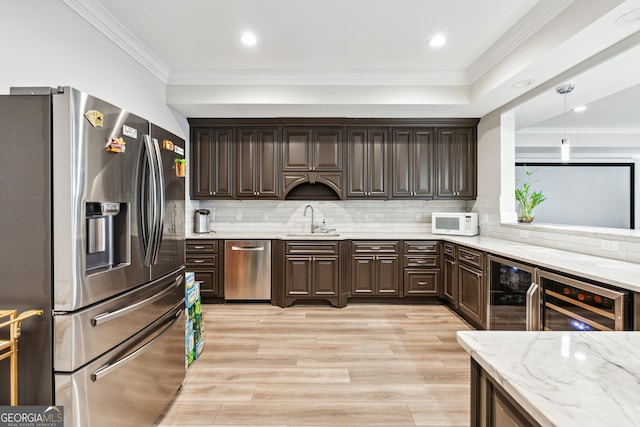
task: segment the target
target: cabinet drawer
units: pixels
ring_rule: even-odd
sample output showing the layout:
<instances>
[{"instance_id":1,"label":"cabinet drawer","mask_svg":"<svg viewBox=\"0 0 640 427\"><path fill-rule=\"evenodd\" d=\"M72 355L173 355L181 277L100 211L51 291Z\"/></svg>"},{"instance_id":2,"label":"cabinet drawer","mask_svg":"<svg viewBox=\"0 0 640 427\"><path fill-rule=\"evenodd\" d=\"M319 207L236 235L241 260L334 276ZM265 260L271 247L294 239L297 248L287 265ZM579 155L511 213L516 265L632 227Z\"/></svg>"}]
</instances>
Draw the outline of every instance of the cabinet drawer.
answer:
<instances>
[{"instance_id":1,"label":"cabinet drawer","mask_svg":"<svg viewBox=\"0 0 640 427\"><path fill-rule=\"evenodd\" d=\"M404 269L404 295L429 295L438 296L439 292L438 286L439 282L439 270L408 269Z\"/></svg>"},{"instance_id":2,"label":"cabinet drawer","mask_svg":"<svg viewBox=\"0 0 640 427\"><path fill-rule=\"evenodd\" d=\"M404 267L432 268L437 268L438 264L439 256L422 256L415 255L411 256L404 256Z\"/></svg>"},{"instance_id":3,"label":"cabinet drawer","mask_svg":"<svg viewBox=\"0 0 640 427\"><path fill-rule=\"evenodd\" d=\"M304 241L291 241L286 243L286 254L326 254L335 255L339 254L339 242L332 241L322 242L312 241L314 242Z\"/></svg>"},{"instance_id":4,"label":"cabinet drawer","mask_svg":"<svg viewBox=\"0 0 640 427\"><path fill-rule=\"evenodd\" d=\"M439 250L438 241L404 241L404 254L438 254Z\"/></svg>"},{"instance_id":5,"label":"cabinet drawer","mask_svg":"<svg viewBox=\"0 0 640 427\"><path fill-rule=\"evenodd\" d=\"M195 253L218 253L218 240L187 240L186 246L186 250L188 254Z\"/></svg>"},{"instance_id":6,"label":"cabinet drawer","mask_svg":"<svg viewBox=\"0 0 640 427\"><path fill-rule=\"evenodd\" d=\"M444 255L455 259L456 257L456 249L454 244L450 243L443 243L443 251Z\"/></svg>"},{"instance_id":7,"label":"cabinet drawer","mask_svg":"<svg viewBox=\"0 0 640 427\"><path fill-rule=\"evenodd\" d=\"M201 271L197 270L193 270L195 274L195 279L200 285L200 292L201 296L218 296L218 277L219 277L217 268L212 268L214 269Z\"/></svg>"},{"instance_id":8,"label":"cabinet drawer","mask_svg":"<svg viewBox=\"0 0 640 427\"><path fill-rule=\"evenodd\" d=\"M478 267L481 269L484 269L484 253L480 252L470 249L462 247L458 247L458 260L461 262Z\"/></svg>"},{"instance_id":9,"label":"cabinet drawer","mask_svg":"<svg viewBox=\"0 0 640 427\"><path fill-rule=\"evenodd\" d=\"M218 255L214 254L187 254L186 261L187 266L192 267L218 267Z\"/></svg>"},{"instance_id":10,"label":"cabinet drawer","mask_svg":"<svg viewBox=\"0 0 640 427\"><path fill-rule=\"evenodd\" d=\"M399 241L352 241L352 253L398 253L399 245Z\"/></svg>"}]
</instances>

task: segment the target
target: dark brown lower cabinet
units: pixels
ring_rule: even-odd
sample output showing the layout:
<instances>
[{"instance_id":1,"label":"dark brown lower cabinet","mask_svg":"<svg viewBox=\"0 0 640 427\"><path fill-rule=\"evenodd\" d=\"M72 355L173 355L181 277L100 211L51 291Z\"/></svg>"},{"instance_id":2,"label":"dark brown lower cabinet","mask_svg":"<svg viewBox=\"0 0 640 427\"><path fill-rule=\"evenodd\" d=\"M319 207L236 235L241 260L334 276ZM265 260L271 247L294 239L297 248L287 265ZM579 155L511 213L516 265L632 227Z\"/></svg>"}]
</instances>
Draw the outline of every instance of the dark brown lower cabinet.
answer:
<instances>
[{"instance_id":1,"label":"dark brown lower cabinet","mask_svg":"<svg viewBox=\"0 0 640 427\"><path fill-rule=\"evenodd\" d=\"M201 297L205 298L210 297L221 297L219 282L219 272L217 268L213 268L210 270L201 270L198 268L190 268L190 271L194 272L195 277L195 281L200 282L200 291Z\"/></svg>"},{"instance_id":2,"label":"dark brown lower cabinet","mask_svg":"<svg viewBox=\"0 0 640 427\"><path fill-rule=\"evenodd\" d=\"M477 326L483 327L484 322L484 317L483 272L477 268L471 267L462 263L458 263L457 276L458 274L458 311Z\"/></svg>"},{"instance_id":3,"label":"dark brown lower cabinet","mask_svg":"<svg viewBox=\"0 0 640 427\"><path fill-rule=\"evenodd\" d=\"M442 291L442 298L446 301L463 317L475 327L482 329L486 326L486 289L484 267L485 254L479 251L447 242L443 242L442 271L443 280Z\"/></svg>"},{"instance_id":4,"label":"dark brown lower cabinet","mask_svg":"<svg viewBox=\"0 0 640 427\"><path fill-rule=\"evenodd\" d=\"M459 313L475 326L483 329L485 325L485 300L484 261L485 257L483 252L482 252L462 246L457 246L457 276L458 288L457 309Z\"/></svg>"},{"instance_id":5,"label":"dark brown lower cabinet","mask_svg":"<svg viewBox=\"0 0 640 427\"><path fill-rule=\"evenodd\" d=\"M404 268L404 296L415 295L420 295L439 296L439 276L440 278L439 270L431 270Z\"/></svg>"},{"instance_id":6,"label":"dark brown lower cabinet","mask_svg":"<svg viewBox=\"0 0 640 427\"><path fill-rule=\"evenodd\" d=\"M404 261L403 288L403 296L427 296L436 297L441 296L442 292L441 274L440 267L440 243L436 241L404 241L403 246Z\"/></svg>"},{"instance_id":7,"label":"dark brown lower cabinet","mask_svg":"<svg viewBox=\"0 0 640 427\"><path fill-rule=\"evenodd\" d=\"M470 425L473 427L538 427L540 426L527 411L522 408L504 389L491 378L487 373L475 360L471 359L471 421Z\"/></svg>"},{"instance_id":8,"label":"dark brown lower cabinet","mask_svg":"<svg viewBox=\"0 0 640 427\"><path fill-rule=\"evenodd\" d=\"M385 296L399 296L399 283L398 278L399 270L398 255L353 255L352 260L352 296L368 295Z\"/></svg>"},{"instance_id":9,"label":"dark brown lower cabinet","mask_svg":"<svg viewBox=\"0 0 640 427\"><path fill-rule=\"evenodd\" d=\"M274 281L275 297L272 303L284 307L289 306L299 300L325 300L337 307L342 307L346 305L347 292L342 290L342 277L347 273L342 270L344 263L341 258L341 251L340 246L346 244L335 241L288 241L277 243L274 253Z\"/></svg>"},{"instance_id":10,"label":"dark brown lower cabinet","mask_svg":"<svg viewBox=\"0 0 640 427\"><path fill-rule=\"evenodd\" d=\"M399 249L400 241L351 241L351 296L400 296L400 273L399 260L400 254Z\"/></svg>"},{"instance_id":11,"label":"dark brown lower cabinet","mask_svg":"<svg viewBox=\"0 0 640 427\"><path fill-rule=\"evenodd\" d=\"M192 239L186 240L186 271L194 272L195 279L200 285L200 294L204 302L213 302L213 299L222 298L224 293L221 279L224 262L222 261L223 251L219 251L220 244L218 240Z\"/></svg>"},{"instance_id":12,"label":"dark brown lower cabinet","mask_svg":"<svg viewBox=\"0 0 640 427\"><path fill-rule=\"evenodd\" d=\"M451 258L444 256L442 268L443 276L443 298L450 303L457 309L458 305L458 298L457 265L455 258Z\"/></svg>"},{"instance_id":13,"label":"dark brown lower cabinet","mask_svg":"<svg viewBox=\"0 0 640 427\"><path fill-rule=\"evenodd\" d=\"M300 297L337 297L339 291L338 287L339 283L339 256L310 256L286 255L286 295Z\"/></svg>"}]
</instances>

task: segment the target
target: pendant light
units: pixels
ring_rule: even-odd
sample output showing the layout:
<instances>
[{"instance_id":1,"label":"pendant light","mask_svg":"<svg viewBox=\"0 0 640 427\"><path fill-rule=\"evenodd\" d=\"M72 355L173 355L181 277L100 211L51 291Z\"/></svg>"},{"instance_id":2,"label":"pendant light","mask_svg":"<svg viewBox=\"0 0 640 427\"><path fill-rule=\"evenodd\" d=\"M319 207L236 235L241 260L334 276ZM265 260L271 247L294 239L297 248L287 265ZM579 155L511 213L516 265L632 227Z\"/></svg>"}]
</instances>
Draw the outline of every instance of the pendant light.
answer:
<instances>
[{"instance_id":1,"label":"pendant light","mask_svg":"<svg viewBox=\"0 0 640 427\"><path fill-rule=\"evenodd\" d=\"M566 134L566 123L567 121L566 116L567 110L566 99L566 95L572 91L575 87L573 83L569 83L556 87L556 92L564 96L564 130L563 137L561 140L561 162L568 162L570 158L570 144Z\"/></svg>"}]
</instances>

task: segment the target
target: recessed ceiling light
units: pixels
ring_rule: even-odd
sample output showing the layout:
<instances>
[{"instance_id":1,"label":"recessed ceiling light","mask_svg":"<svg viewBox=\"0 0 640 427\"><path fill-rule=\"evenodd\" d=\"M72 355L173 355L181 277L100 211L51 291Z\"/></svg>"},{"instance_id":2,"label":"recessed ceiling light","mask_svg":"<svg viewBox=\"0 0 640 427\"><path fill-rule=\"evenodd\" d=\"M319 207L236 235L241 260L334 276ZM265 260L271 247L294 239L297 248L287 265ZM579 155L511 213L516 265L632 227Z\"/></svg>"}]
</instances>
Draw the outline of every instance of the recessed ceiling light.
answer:
<instances>
[{"instance_id":1,"label":"recessed ceiling light","mask_svg":"<svg viewBox=\"0 0 640 427\"><path fill-rule=\"evenodd\" d=\"M573 109L574 112L582 112L586 110L588 108L585 106L578 106Z\"/></svg>"},{"instance_id":2,"label":"recessed ceiling light","mask_svg":"<svg viewBox=\"0 0 640 427\"><path fill-rule=\"evenodd\" d=\"M615 22L618 25L625 25L637 23L640 19L640 8L639 8L626 13L618 18Z\"/></svg>"},{"instance_id":3,"label":"recessed ceiling light","mask_svg":"<svg viewBox=\"0 0 640 427\"><path fill-rule=\"evenodd\" d=\"M516 82L511 85L512 88L516 89L520 88L524 88L530 86L534 83L534 80L532 79L528 79L524 80L521 80Z\"/></svg>"},{"instance_id":4,"label":"recessed ceiling light","mask_svg":"<svg viewBox=\"0 0 640 427\"><path fill-rule=\"evenodd\" d=\"M438 47L443 46L446 42L447 41L445 37L444 36L440 34L436 34L428 41L429 46L434 47Z\"/></svg>"},{"instance_id":5,"label":"recessed ceiling light","mask_svg":"<svg viewBox=\"0 0 640 427\"><path fill-rule=\"evenodd\" d=\"M251 33L244 33L241 38L242 43L249 46L255 45L257 41L255 36Z\"/></svg>"}]
</instances>

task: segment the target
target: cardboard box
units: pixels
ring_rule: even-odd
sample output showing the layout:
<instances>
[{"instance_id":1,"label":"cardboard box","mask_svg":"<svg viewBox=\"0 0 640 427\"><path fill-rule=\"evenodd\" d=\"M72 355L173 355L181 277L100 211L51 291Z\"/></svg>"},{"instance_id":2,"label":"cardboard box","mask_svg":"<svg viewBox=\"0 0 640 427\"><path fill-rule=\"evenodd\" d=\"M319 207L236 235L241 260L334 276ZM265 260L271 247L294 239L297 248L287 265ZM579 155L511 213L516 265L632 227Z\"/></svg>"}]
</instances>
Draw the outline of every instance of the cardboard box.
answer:
<instances>
[{"instance_id":1,"label":"cardboard box","mask_svg":"<svg viewBox=\"0 0 640 427\"><path fill-rule=\"evenodd\" d=\"M186 290L186 292L185 303L187 308L191 307L200 298L199 287L197 284L196 285Z\"/></svg>"},{"instance_id":2,"label":"cardboard box","mask_svg":"<svg viewBox=\"0 0 640 427\"><path fill-rule=\"evenodd\" d=\"M196 343L195 354L196 359L200 357L202 355L204 347L204 339L203 337Z\"/></svg>"},{"instance_id":3,"label":"cardboard box","mask_svg":"<svg viewBox=\"0 0 640 427\"><path fill-rule=\"evenodd\" d=\"M191 288L196 285L195 278L195 273L193 272L186 272L185 275L185 289L187 290Z\"/></svg>"}]
</instances>

